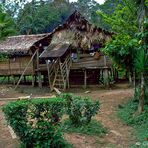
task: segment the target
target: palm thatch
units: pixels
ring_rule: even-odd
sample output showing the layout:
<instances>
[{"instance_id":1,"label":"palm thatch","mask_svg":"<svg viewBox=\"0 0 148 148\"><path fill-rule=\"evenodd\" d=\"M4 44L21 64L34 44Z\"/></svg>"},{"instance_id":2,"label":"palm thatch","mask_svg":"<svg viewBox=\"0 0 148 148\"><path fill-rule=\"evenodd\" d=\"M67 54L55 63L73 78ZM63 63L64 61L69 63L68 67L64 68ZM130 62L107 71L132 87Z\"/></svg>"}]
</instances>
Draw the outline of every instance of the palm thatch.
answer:
<instances>
[{"instance_id":1,"label":"palm thatch","mask_svg":"<svg viewBox=\"0 0 148 148\"><path fill-rule=\"evenodd\" d=\"M84 50L88 50L93 44L97 44L98 43L104 45L106 41L107 42L111 40L113 33L111 33L95 26L91 24L77 11L75 11L66 21L63 25L59 25L58 27L53 30L49 36L51 41L51 43L58 44L61 42L63 43L67 43L71 44L71 47L76 48L81 48Z\"/></svg>"},{"instance_id":2,"label":"palm thatch","mask_svg":"<svg viewBox=\"0 0 148 148\"><path fill-rule=\"evenodd\" d=\"M40 34L36 35L22 35L9 37L5 40L0 43L0 53L5 53L9 55L25 55L29 54L29 50L34 46L35 46L36 43L48 35L49 34Z\"/></svg>"}]
</instances>

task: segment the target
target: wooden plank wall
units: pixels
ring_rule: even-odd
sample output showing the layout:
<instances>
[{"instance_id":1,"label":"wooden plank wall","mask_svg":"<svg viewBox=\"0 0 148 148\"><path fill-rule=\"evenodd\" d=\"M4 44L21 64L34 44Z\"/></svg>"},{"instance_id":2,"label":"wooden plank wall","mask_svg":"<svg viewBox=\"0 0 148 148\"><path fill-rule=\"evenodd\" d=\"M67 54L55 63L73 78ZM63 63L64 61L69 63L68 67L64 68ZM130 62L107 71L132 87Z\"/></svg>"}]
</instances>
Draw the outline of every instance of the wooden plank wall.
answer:
<instances>
[{"instance_id":1,"label":"wooden plank wall","mask_svg":"<svg viewBox=\"0 0 148 148\"><path fill-rule=\"evenodd\" d=\"M99 59L95 59L95 57L93 56L88 55L90 54L83 54L85 55L80 55L80 59L79 59L75 62L72 63L72 65L71 69L76 69L87 68L85 69L90 68L96 68L94 67L98 68L101 68L105 66L104 61L104 56L100 56ZM107 66L111 66L112 64L113 63L109 60L110 59L106 57L106 62Z\"/></svg>"},{"instance_id":2,"label":"wooden plank wall","mask_svg":"<svg viewBox=\"0 0 148 148\"><path fill-rule=\"evenodd\" d=\"M0 75L4 76L11 75L21 75L28 63L31 57L29 56L25 56L27 57L18 57L6 60L7 61L0 61ZM33 62L32 62L25 73L25 75L29 75L33 73Z\"/></svg>"}]
</instances>

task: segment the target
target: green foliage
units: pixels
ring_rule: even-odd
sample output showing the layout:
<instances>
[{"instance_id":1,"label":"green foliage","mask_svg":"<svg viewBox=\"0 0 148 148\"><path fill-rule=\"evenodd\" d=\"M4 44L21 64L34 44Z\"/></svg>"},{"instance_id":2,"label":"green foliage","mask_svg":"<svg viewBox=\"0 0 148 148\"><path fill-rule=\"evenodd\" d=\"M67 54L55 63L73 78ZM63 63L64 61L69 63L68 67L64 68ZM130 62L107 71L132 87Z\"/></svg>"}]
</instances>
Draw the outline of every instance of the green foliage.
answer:
<instances>
[{"instance_id":1,"label":"green foliage","mask_svg":"<svg viewBox=\"0 0 148 148\"><path fill-rule=\"evenodd\" d=\"M134 38L133 40L129 35L124 35L120 34L122 35L118 34L120 35L116 35L115 40L114 38L111 42L107 43L106 47L103 49L102 50L111 57L116 64L118 68L126 69L129 70L133 67L134 63L134 53L135 55L134 51L138 46L138 39Z\"/></svg>"},{"instance_id":2,"label":"green foliage","mask_svg":"<svg viewBox=\"0 0 148 148\"><path fill-rule=\"evenodd\" d=\"M147 141L148 133L148 121L147 123L148 115L148 104L145 105L145 111L141 114L135 114L136 110L137 112L138 104L138 100L136 99L134 99L130 101L125 104L118 112L119 117L126 123L129 125L133 126L135 131L136 136L139 142L143 142L142 143Z\"/></svg>"},{"instance_id":3,"label":"green foliage","mask_svg":"<svg viewBox=\"0 0 148 148\"><path fill-rule=\"evenodd\" d=\"M17 135L23 143L24 147L31 147L29 148L38 147L42 148L49 147L53 148L60 147L64 147L67 145L63 138L62 133L59 126L62 115L63 114L64 102L62 99L58 98L54 98L52 99L37 99L29 101L25 100L18 101L10 103L3 108L3 110L6 116L7 121L14 130Z\"/></svg>"},{"instance_id":4,"label":"green foliage","mask_svg":"<svg viewBox=\"0 0 148 148\"><path fill-rule=\"evenodd\" d=\"M102 17L106 23L107 25L108 23L110 27L111 25L111 30L117 33L123 34L127 34L134 35L134 33L138 30L138 26L136 20L136 13L137 9L133 1L131 0L130 1L128 4L125 2L126 1L118 3L118 5L113 13L110 14L106 13L105 13L101 10L97 11L98 15Z\"/></svg>"},{"instance_id":5,"label":"green foliage","mask_svg":"<svg viewBox=\"0 0 148 148\"><path fill-rule=\"evenodd\" d=\"M73 7L77 10L88 20L92 23L96 25L96 26L100 25L100 19L97 15L96 12L100 7L100 5L94 0L78 0L77 2L73 3Z\"/></svg>"},{"instance_id":6,"label":"green foliage","mask_svg":"<svg viewBox=\"0 0 148 148\"><path fill-rule=\"evenodd\" d=\"M52 31L56 26L63 23L63 22L71 12L71 5L67 2L64 0L62 1L46 2L42 3L41 1L34 1L25 4L23 9L20 10L16 21L17 21L18 26L18 30L19 28L21 34L31 34L44 33Z\"/></svg>"},{"instance_id":7,"label":"green foliage","mask_svg":"<svg viewBox=\"0 0 148 148\"><path fill-rule=\"evenodd\" d=\"M62 129L64 132L71 133L76 133L90 135L98 136L102 136L107 133L107 129L103 127L99 121L93 120L88 124L81 126L77 126L79 127L74 126L70 120L69 119L65 120L62 124Z\"/></svg>"},{"instance_id":8,"label":"green foliage","mask_svg":"<svg viewBox=\"0 0 148 148\"><path fill-rule=\"evenodd\" d=\"M64 94L62 98L64 98L66 101L67 113L72 124L77 127L78 126L80 126L90 123L93 116L96 115L99 109L100 103L99 105L99 101L94 101L89 98L83 98L78 96L74 96L69 94Z\"/></svg>"},{"instance_id":9,"label":"green foliage","mask_svg":"<svg viewBox=\"0 0 148 148\"><path fill-rule=\"evenodd\" d=\"M125 107L118 112L120 113L118 113L121 118L129 125L134 125L132 126L137 125L139 125L147 123L148 115L148 110L146 110L143 114L137 115L135 113L137 109L138 105L138 101L136 100L132 100L123 106ZM144 107L147 109L148 109L148 106Z\"/></svg>"},{"instance_id":10,"label":"green foliage","mask_svg":"<svg viewBox=\"0 0 148 148\"><path fill-rule=\"evenodd\" d=\"M8 55L3 53L0 53L0 61L6 61L8 59Z\"/></svg>"},{"instance_id":11,"label":"green foliage","mask_svg":"<svg viewBox=\"0 0 148 148\"><path fill-rule=\"evenodd\" d=\"M140 73L144 72L148 72L148 49L147 51L148 45L147 41L148 37L148 30L147 32L148 26L147 27L148 23L145 19L144 27L145 29L146 30L137 34L137 38L139 39L139 45L137 49L136 51L135 49L135 66L134 64L137 73L139 74Z\"/></svg>"},{"instance_id":12,"label":"green foliage","mask_svg":"<svg viewBox=\"0 0 148 148\"><path fill-rule=\"evenodd\" d=\"M0 40L2 40L6 38L6 37L15 33L14 24L14 22L12 18L6 13L4 11L1 7L1 4L0 7Z\"/></svg>"}]
</instances>

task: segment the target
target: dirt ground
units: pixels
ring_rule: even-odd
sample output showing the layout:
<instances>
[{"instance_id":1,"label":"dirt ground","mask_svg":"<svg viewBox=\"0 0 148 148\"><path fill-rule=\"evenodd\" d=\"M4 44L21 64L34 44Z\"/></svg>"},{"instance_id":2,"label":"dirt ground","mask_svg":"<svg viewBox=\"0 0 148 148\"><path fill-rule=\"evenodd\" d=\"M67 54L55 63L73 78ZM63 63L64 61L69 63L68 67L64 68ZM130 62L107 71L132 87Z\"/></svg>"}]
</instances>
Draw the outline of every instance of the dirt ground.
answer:
<instances>
[{"instance_id":1,"label":"dirt ground","mask_svg":"<svg viewBox=\"0 0 148 148\"><path fill-rule=\"evenodd\" d=\"M99 121L107 128L109 132L103 137L90 136L86 135L74 134L76 133L70 134L65 134L65 138L71 143L73 144L75 148L128 148L132 145L135 145L136 141L133 134L132 128L123 123L117 116L116 114L118 107L118 105L124 102L128 101L133 94L133 91L130 87L129 89L127 84L117 85L110 90L106 90L98 86L85 90L82 88L74 88L67 91L76 95L87 96L91 97L92 99L99 100L101 104L101 109L99 113L95 118ZM40 88L34 88L23 86L22 86L16 91L13 90L13 86L5 85L0 85L0 105L1 107L9 101L13 100L15 98L30 95L32 95L33 97L48 96L54 95L50 93L48 88L38 89ZM13 139L7 126L2 112L0 109L0 148L17 148L18 146L18 141L17 139ZM84 92L88 91L88 93Z\"/></svg>"}]
</instances>

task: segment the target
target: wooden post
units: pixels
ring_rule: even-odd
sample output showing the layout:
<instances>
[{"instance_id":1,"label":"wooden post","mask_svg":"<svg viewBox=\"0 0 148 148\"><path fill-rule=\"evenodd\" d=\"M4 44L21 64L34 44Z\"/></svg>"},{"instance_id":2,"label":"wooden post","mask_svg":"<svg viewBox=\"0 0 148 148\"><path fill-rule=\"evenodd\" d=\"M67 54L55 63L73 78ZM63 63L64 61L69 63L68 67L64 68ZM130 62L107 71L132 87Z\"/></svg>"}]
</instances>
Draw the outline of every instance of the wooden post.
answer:
<instances>
[{"instance_id":1,"label":"wooden post","mask_svg":"<svg viewBox=\"0 0 148 148\"><path fill-rule=\"evenodd\" d=\"M37 81L37 75L35 73L34 77L35 81L34 79L36 85Z\"/></svg>"},{"instance_id":2,"label":"wooden post","mask_svg":"<svg viewBox=\"0 0 148 148\"><path fill-rule=\"evenodd\" d=\"M108 88L109 86L109 80L108 69L106 67L103 72L104 81L104 85Z\"/></svg>"},{"instance_id":3,"label":"wooden post","mask_svg":"<svg viewBox=\"0 0 148 148\"><path fill-rule=\"evenodd\" d=\"M48 75L49 86L51 91L53 90L51 83L50 77L49 66L48 60L46 60L47 69Z\"/></svg>"},{"instance_id":4,"label":"wooden post","mask_svg":"<svg viewBox=\"0 0 148 148\"><path fill-rule=\"evenodd\" d=\"M42 87L42 83L41 76L41 72L39 70L39 50L37 48L37 69L38 81L38 85L41 89Z\"/></svg>"},{"instance_id":5,"label":"wooden post","mask_svg":"<svg viewBox=\"0 0 148 148\"><path fill-rule=\"evenodd\" d=\"M14 75L12 76L13 80L13 84L14 86L16 82L15 81L15 76Z\"/></svg>"},{"instance_id":6,"label":"wooden post","mask_svg":"<svg viewBox=\"0 0 148 148\"><path fill-rule=\"evenodd\" d=\"M67 60L66 62L66 78L67 88L69 88L69 68L68 65L69 67Z\"/></svg>"},{"instance_id":7,"label":"wooden post","mask_svg":"<svg viewBox=\"0 0 148 148\"><path fill-rule=\"evenodd\" d=\"M8 83L10 83L10 76L8 76Z\"/></svg>"},{"instance_id":8,"label":"wooden post","mask_svg":"<svg viewBox=\"0 0 148 148\"><path fill-rule=\"evenodd\" d=\"M24 74L24 81L26 84L26 76Z\"/></svg>"},{"instance_id":9,"label":"wooden post","mask_svg":"<svg viewBox=\"0 0 148 148\"><path fill-rule=\"evenodd\" d=\"M42 88L42 81L41 72L38 72L38 84L39 88Z\"/></svg>"},{"instance_id":10,"label":"wooden post","mask_svg":"<svg viewBox=\"0 0 148 148\"><path fill-rule=\"evenodd\" d=\"M84 70L84 87L86 90L87 86L87 72L85 68Z\"/></svg>"},{"instance_id":11,"label":"wooden post","mask_svg":"<svg viewBox=\"0 0 148 148\"><path fill-rule=\"evenodd\" d=\"M33 73L32 75L32 87L36 86L35 85L35 79Z\"/></svg>"}]
</instances>

